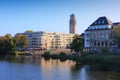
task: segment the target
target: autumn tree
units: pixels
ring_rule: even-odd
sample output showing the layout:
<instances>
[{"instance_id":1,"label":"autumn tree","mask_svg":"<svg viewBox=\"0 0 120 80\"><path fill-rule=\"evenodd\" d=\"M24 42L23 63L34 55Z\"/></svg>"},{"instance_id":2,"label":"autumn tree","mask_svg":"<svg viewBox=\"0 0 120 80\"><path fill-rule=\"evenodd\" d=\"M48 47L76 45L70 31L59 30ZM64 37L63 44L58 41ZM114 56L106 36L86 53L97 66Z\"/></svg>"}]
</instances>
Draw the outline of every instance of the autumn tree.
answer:
<instances>
[{"instance_id":1,"label":"autumn tree","mask_svg":"<svg viewBox=\"0 0 120 80\"><path fill-rule=\"evenodd\" d=\"M113 34L113 39L114 43L118 45L119 49L120 47L120 24L119 24L115 26L114 26L112 30Z\"/></svg>"},{"instance_id":2,"label":"autumn tree","mask_svg":"<svg viewBox=\"0 0 120 80\"><path fill-rule=\"evenodd\" d=\"M71 44L70 43L70 47L71 51L75 51L76 53L81 52L82 53L83 52L84 44L84 39L76 35L75 36Z\"/></svg>"},{"instance_id":3,"label":"autumn tree","mask_svg":"<svg viewBox=\"0 0 120 80\"><path fill-rule=\"evenodd\" d=\"M13 37L9 34L10 35L6 34L8 35L2 36L0 38L0 53L3 54L10 54L14 53L14 47L12 41Z\"/></svg>"},{"instance_id":4,"label":"autumn tree","mask_svg":"<svg viewBox=\"0 0 120 80\"><path fill-rule=\"evenodd\" d=\"M26 30L25 33L33 32L33 30Z\"/></svg>"},{"instance_id":5,"label":"autumn tree","mask_svg":"<svg viewBox=\"0 0 120 80\"><path fill-rule=\"evenodd\" d=\"M16 47L21 48L21 49L26 47L27 43L28 43L27 38L26 36L22 34L17 34L19 35L15 36L16 43Z\"/></svg>"}]
</instances>

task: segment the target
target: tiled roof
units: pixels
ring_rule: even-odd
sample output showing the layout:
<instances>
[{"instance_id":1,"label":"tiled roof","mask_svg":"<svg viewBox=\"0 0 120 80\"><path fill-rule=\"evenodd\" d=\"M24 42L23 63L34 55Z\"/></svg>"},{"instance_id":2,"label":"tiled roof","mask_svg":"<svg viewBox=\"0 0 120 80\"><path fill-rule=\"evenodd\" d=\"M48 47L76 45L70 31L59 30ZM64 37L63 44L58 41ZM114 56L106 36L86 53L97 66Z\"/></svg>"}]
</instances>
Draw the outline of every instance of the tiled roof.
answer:
<instances>
[{"instance_id":1,"label":"tiled roof","mask_svg":"<svg viewBox=\"0 0 120 80\"><path fill-rule=\"evenodd\" d=\"M102 16L104 17L100 17L89 26L93 26L104 25L112 25L113 24L112 21L107 18L108 17Z\"/></svg>"}]
</instances>

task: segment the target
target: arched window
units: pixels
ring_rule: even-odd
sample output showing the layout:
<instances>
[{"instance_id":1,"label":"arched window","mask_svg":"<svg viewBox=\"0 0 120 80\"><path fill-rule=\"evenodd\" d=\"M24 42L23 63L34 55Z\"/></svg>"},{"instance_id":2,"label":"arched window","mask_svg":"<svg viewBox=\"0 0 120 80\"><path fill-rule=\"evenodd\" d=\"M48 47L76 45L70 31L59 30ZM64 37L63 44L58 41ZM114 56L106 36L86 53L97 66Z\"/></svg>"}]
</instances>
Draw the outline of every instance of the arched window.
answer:
<instances>
[{"instance_id":1,"label":"arched window","mask_svg":"<svg viewBox=\"0 0 120 80\"><path fill-rule=\"evenodd\" d=\"M101 45L104 46L104 42L102 40Z\"/></svg>"},{"instance_id":2,"label":"arched window","mask_svg":"<svg viewBox=\"0 0 120 80\"><path fill-rule=\"evenodd\" d=\"M96 42L94 42L94 46L96 46Z\"/></svg>"},{"instance_id":3,"label":"arched window","mask_svg":"<svg viewBox=\"0 0 120 80\"><path fill-rule=\"evenodd\" d=\"M105 42L105 46L109 45L107 44L109 43Z\"/></svg>"},{"instance_id":4,"label":"arched window","mask_svg":"<svg viewBox=\"0 0 120 80\"><path fill-rule=\"evenodd\" d=\"M100 42L98 42L98 46L100 46Z\"/></svg>"}]
</instances>

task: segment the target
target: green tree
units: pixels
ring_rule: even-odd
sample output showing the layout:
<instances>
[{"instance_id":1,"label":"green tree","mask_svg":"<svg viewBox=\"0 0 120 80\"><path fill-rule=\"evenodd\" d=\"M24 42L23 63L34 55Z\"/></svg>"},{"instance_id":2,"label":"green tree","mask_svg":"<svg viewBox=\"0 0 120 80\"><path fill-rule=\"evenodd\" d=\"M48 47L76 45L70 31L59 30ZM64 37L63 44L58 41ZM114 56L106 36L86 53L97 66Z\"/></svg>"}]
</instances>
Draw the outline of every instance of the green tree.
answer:
<instances>
[{"instance_id":1,"label":"green tree","mask_svg":"<svg viewBox=\"0 0 120 80\"><path fill-rule=\"evenodd\" d=\"M6 35L1 37L0 38L0 53L3 54L12 54L14 52L14 48L12 47L14 47L12 43L12 41L13 37L10 35Z\"/></svg>"},{"instance_id":2,"label":"green tree","mask_svg":"<svg viewBox=\"0 0 120 80\"><path fill-rule=\"evenodd\" d=\"M5 42L6 38L2 36L1 38L0 36L0 54L5 54L6 52L5 51L6 47L5 46Z\"/></svg>"},{"instance_id":3,"label":"green tree","mask_svg":"<svg viewBox=\"0 0 120 80\"><path fill-rule=\"evenodd\" d=\"M24 48L26 46L27 42L27 37L25 35L21 34L17 35L16 37L12 37L11 34L7 34L4 36L0 37L0 53L3 54L13 54L14 53L15 54L16 53L16 49L17 47L22 48Z\"/></svg>"},{"instance_id":4,"label":"green tree","mask_svg":"<svg viewBox=\"0 0 120 80\"><path fill-rule=\"evenodd\" d=\"M73 38L75 39L81 36L77 34L75 34Z\"/></svg>"},{"instance_id":5,"label":"green tree","mask_svg":"<svg viewBox=\"0 0 120 80\"><path fill-rule=\"evenodd\" d=\"M15 38L10 35L12 34L7 34L4 36L8 39L5 41L6 43L7 50L8 48L10 52L15 53L16 53L16 42Z\"/></svg>"},{"instance_id":6,"label":"green tree","mask_svg":"<svg viewBox=\"0 0 120 80\"><path fill-rule=\"evenodd\" d=\"M120 47L120 24L119 24L112 29L113 35L113 39L114 43L118 45L119 49Z\"/></svg>"},{"instance_id":7,"label":"green tree","mask_svg":"<svg viewBox=\"0 0 120 80\"><path fill-rule=\"evenodd\" d=\"M21 49L26 47L27 43L28 43L27 38L25 35L21 34L17 35L15 38L16 45L18 48L22 48Z\"/></svg>"},{"instance_id":8,"label":"green tree","mask_svg":"<svg viewBox=\"0 0 120 80\"><path fill-rule=\"evenodd\" d=\"M75 36L70 46L71 51L75 51L76 53L81 52L82 54L84 47L84 39L78 36L76 38Z\"/></svg>"}]
</instances>

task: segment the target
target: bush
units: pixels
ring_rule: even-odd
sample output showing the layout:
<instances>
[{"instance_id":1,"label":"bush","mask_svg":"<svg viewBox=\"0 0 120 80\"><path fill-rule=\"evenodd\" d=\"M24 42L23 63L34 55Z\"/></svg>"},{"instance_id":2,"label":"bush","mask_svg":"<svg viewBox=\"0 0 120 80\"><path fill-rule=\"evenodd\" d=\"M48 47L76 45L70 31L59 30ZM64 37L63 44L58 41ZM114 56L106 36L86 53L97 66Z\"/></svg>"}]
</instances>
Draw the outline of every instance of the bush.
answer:
<instances>
[{"instance_id":1,"label":"bush","mask_svg":"<svg viewBox=\"0 0 120 80\"><path fill-rule=\"evenodd\" d=\"M60 52L60 56L65 56L68 55L64 52Z\"/></svg>"},{"instance_id":2,"label":"bush","mask_svg":"<svg viewBox=\"0 0 120 80\"><path fill-rule=\"evenodd\" d=\"M50 51L45 51L43 55L45 57L50 57Z\"/></svg>"},{"instance_id":3,"label":"bush","mask_svg":"<svg viewBox=\"0 0 120 80\"><path fill-rule=\"evenodd\" d=\"M59 55L57 54L52 54L49 56L53 59L59 59Z\"/></svg>"},{"instance_id":4,"label":"bush","mask_svg":"<svg viewBox=\"0 0 120 80\"><path fill-rule=\"evenodd\" d=\"M107 48L101 48L101 53L105 55L109 53L107 52L109 52Z\"/></svg>"}]
</instances>

